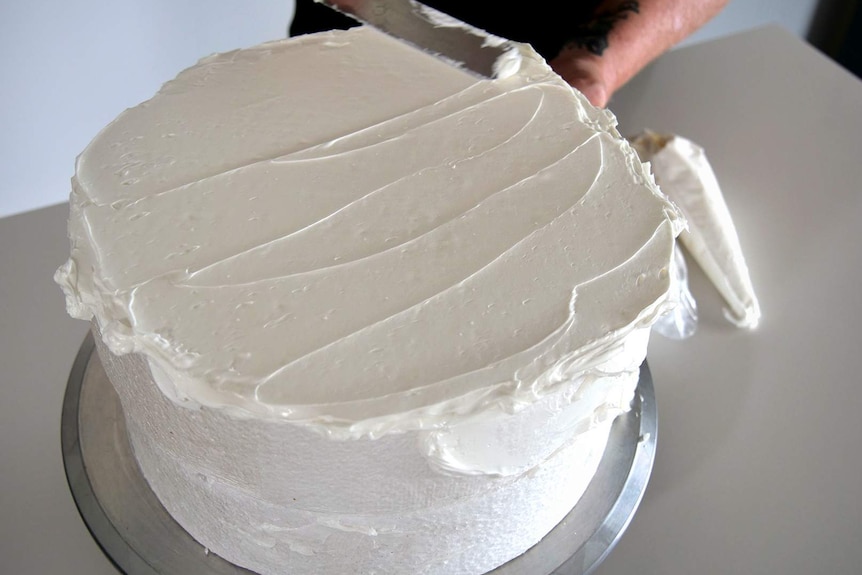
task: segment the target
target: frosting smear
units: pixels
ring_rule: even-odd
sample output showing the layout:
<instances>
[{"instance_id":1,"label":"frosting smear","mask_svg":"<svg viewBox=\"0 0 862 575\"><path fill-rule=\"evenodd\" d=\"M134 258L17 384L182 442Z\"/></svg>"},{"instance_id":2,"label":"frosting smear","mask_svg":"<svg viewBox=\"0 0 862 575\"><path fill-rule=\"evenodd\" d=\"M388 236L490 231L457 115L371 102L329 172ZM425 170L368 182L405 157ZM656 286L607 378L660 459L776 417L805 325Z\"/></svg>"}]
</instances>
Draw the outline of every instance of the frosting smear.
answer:
<instances>
[{"instance_id":1,"label":"frosting smear","mask_svg":"<svg viewBox=\"0 0 862 575\"><path fill-rule=\"evenodd\" d=\"M145 354L163 391L179 404L225 409L237 416L298 422L340 437L372 436L413 429L433 429L492 408L510 411L534 402L576 374L602 362L627 334L650 323L663 309L668 285L667 265L681 221L629 146L619 138L612 114L592 107L525 45L517 75L485 81L403 46L372 29L361 28L348 34L321 34L206 58L165 85L153 99L127 111L101 132L79 158L71 199L72 259L57 273L72 315L97 321L106 344L116 354Z\"/></svg>"}]
</instances>

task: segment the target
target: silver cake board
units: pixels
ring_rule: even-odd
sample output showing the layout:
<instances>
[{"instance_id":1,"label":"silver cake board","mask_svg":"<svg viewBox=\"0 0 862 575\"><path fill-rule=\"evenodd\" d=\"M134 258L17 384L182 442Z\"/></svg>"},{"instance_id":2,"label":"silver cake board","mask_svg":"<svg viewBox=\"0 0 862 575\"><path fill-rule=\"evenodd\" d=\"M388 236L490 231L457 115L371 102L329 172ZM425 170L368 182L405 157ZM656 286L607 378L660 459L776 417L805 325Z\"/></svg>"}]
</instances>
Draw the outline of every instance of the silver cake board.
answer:
<instances>
[{"instance_id":1,"label":"silver cake board","mask_svg":"<svg viewBox=\"0 0 862 575\"><path fill-rule=\"evenodd\" d=\"M119 401L96 353L92 334L88 334L82 344L71 371L64 398L61 426L62 451L67 479L78 510L96 542L119 570L128 575L178 575L211 574L221 575L254 574L209 552L176 523L160 503L141 474L132 454ZM494 575L585 575L591 573L609 553L623 534L642 498L653 466L656 445L657 415L653 385L648 366L644 361L632 409L614 422L607 447L596 473L581 499L562 521L536 545L520 556L490 572Z\"/></svg>"}]
</instances>

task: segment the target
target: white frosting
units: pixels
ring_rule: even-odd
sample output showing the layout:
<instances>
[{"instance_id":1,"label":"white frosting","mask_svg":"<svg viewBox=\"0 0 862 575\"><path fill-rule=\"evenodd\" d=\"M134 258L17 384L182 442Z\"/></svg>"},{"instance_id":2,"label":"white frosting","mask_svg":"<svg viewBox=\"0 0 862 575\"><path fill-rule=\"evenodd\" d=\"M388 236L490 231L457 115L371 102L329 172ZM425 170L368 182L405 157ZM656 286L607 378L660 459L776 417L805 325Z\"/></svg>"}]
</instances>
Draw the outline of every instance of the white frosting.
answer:
<instances>
[{"instance_id":1,"label":"white frosting","mask_svg":"<svg viewBox=\"0 0 862 575\"><path fill-rule=\"evenodd\" d=\"M628 408L646 349L648 328L667 306L668 266L681 219L616 129L612 114L592 107L527 47L516 75L483 81L367 28L281 41L205 59L105 128L79 158L71 199L71 260L57 272L71 315L95 321L102 356L122 400L136 457L151 486L172 515L207 548L259 572L372 572L481 573L534 545L575 504L596 468L613 417Z\"/></svg>"},{"instance_id":2,"label":"white frosting","mask_svg":"<svg viewBox=\"0 0 862 575\"><path fill-rule=\"evenodd\" d=\"M662 190L680 207L688 223L687 229L680 235L680 239L726 301L725 317L737 326L752 329L757 326L761 317L760 305L755 293L736 229L717 179L702 147L683 137L676 135L662 135L646 132L633 139L633 143L643 161L649 161Z\"/></svg>"},{"instance_id":3,"label":"white frosting","mask_svg":"<svg viewBox=\"0 0 862 575\"><path fill-rule=\"evenodd\" d=\"M584 492L600 461L613 418L629 406L637 378L636 370L605 379L595 372L549 398L545 405L561 409L557 417L548 410L551 426L532 426L513 415L498 422L494 429L502 437L486 436L488 443L500 442L502 448L519 441L528 452L548 456L528 471L504 475L468 472L476 463L459 459L460 450L441 462L454 462L445 474L425 457L424 445L428 432L408 432L344 442L333 440L300 426L253 419L241 420L215 409L189 410L170 402L151 381L147 364L139 354L112 355L99 337L100 354L120 396L135 456L152 489L173 517L204 546L224 558L262 574L351 574L356 573L474 575L486 572L526 551L562 520ZM572 390L583 400L609 402L606 407L588 415L578 401L565 403ZM473 425L460 432L454 425L451 434L479 440ZM501 461L486 461L494 450L482 451L487 464L501 467ZM565 424L571 424L571 432L560 438ZM551 449L544 441L559 442Z\"/></svg>"}]
</instances>

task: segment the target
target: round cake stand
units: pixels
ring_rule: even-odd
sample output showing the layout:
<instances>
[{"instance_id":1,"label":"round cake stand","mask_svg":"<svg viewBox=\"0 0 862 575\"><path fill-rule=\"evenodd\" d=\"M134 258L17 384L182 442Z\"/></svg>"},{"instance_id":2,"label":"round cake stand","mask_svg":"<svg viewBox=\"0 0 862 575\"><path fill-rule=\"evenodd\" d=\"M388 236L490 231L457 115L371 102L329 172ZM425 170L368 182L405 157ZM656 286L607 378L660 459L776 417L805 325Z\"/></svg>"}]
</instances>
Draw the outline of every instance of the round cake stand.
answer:
<instances>
[{"instance_id":1,"label":"round cake stand","mask_svg":"<svg viewBox=\"0 0 862 575\"><path fill-rule=\"evenodd\" d=\"M90 333L84 340L70 374L63 405L61 428L62 449L68 482L80 514L97 543L118 569L128 575L253 574L206 550L176 523L158 501L141 474L131 452L120 403L101 365ZM653 466L656 444L657 416L653 385L648 367L644 361L632 409L613 423L608 445L597 472L581 499L565 518L541 541L522 555L492 571L492 575L583 575L592 572L611 550L624 532L641 500Z\"/></svg>"}]
</instances>

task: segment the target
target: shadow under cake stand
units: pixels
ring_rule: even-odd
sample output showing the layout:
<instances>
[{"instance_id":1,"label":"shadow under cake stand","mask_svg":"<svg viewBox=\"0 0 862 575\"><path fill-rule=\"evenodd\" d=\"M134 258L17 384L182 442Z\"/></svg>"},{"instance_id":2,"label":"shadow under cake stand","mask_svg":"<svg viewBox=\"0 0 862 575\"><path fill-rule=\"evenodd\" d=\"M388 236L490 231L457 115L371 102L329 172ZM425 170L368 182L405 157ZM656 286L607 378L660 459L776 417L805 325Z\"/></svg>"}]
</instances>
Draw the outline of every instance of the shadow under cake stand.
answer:
<instances>
[{"instance_id":1,"label":"shadow under cake stand","mask_svg":"<svg viewBox=\"0 0 862 575\"><path fill-rule=\"evenodd\" d=\"M141 474L132 454L120 403L96 353L92 334L87 334L72 367L64 398L61 426L62 451L67 479L78 510L98 545L119 570L128 575L182 575L205 574L225 575L252 574L249 570L237 566L208 551L191 537L164 509ZM644 361L631 410L616 419L612 427L607 448L595 475L581 499L563 520L536 545L518 557L490 572L494 575L585 575L591 573L608 554L623 534L641 500L653 466L656 445L657 415L653 384L648 366Z\"/></svg>"}]
</instances>

